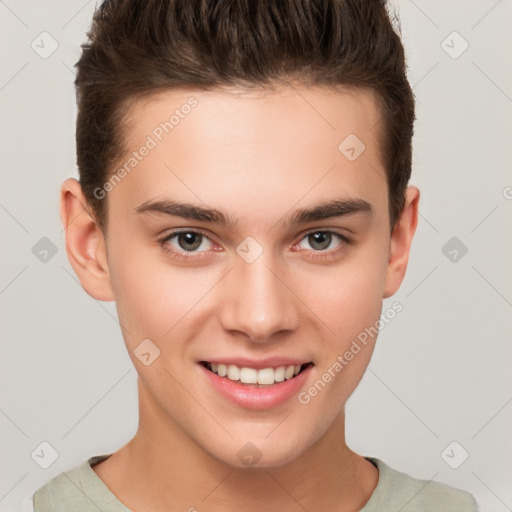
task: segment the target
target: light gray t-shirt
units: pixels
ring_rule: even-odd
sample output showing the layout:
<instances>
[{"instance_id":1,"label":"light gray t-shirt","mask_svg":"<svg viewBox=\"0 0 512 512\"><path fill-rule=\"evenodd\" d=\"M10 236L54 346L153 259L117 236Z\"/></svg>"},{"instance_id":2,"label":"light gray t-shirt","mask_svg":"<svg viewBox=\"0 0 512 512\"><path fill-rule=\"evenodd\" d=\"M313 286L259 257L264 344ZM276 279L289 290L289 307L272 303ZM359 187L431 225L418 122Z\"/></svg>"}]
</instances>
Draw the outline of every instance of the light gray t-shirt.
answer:
<instances>
[{"instance_id":1,"label":"light gray t-shirt","mask_svg":"<svg viewBox=\"0 0 512 512\"><path fill-rule=\"evenodd\" d=\"M378 483L368 502L359 512L480 512L479 507L474 498L469 492L438 482L418 479L393 469L378 458L364 457L379 469ZM100 462L112 454L106 454L92 457L69 470L59 474L37 490L25 505L24 512L133 512L124 505L119 500L93 470L91 466Z\"/></svg>"}]
</instances>

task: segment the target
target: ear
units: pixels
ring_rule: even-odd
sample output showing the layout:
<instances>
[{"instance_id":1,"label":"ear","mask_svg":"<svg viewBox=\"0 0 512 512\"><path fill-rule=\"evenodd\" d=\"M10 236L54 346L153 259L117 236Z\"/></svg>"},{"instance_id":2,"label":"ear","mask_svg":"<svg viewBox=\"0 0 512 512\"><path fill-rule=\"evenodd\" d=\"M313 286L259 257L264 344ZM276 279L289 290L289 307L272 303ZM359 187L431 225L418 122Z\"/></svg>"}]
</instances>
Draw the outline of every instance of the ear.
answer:
<instances>
[{"instance_id":1,"label":"ear","mask_svg":"<svg viewBox=\"0 0 512 512\"><path fill-rule=\"evenodd\" d=\"M406 200L404 206L391 234L389 257L385 280L383 298L387 298L395 294L399 288L405 275L409 258L410 248L414 234L416 230L418 218L418 207L420 192L417 187L409 186L406 192Z\"/></svg>"},{"instance_id":2,"label":"ear","mask_svg":"<svg viewBox=\"0 0 512 512\"><path fill-rule=\"evenodd\" d=\"M60 217L65 230L66 250L69 260L83 288L89 295L98 300L107 301L115 300L109 273L105 240L101 230L86 207L87 203L78 180L69 178L62 184L60 194Z\"/></svg>"}]
</instances>

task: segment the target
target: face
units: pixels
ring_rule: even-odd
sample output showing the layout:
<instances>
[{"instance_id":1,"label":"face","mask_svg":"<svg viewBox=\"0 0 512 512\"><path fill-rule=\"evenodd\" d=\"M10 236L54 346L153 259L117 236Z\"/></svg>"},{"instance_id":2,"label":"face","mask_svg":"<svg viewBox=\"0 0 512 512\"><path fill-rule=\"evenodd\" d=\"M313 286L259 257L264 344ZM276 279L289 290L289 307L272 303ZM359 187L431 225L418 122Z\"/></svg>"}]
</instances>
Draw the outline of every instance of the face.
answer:
<instances>
[{"instance_id":1,"label":"face","mask_svg":"<svg viewBox=\"0 0 512 512\"><path fill-rule=\"evenodd\" d=\"M244 466L244 455L258 455L262 466L276 466L297 458L327 432L360 380L373 352L375 337L353 344L366 329L378 324L383 299L396 291L403 276L410 239L393 241L389 228L388 191L374 128L380 117L374 96L363 90L339 93L322 88L282 88L272 91L246 93L240 90L203 92L182 90L162 93L134 105L127 116L127 141L130 152L116 168L127 169L102 189L108 202L107 279L115 299L126 345L140 379L141 399L151 402L161 420L184 432L197 447L230 465ZM92 280L83 280L90 292L94 296Z\"/></svg>"}]
</instances>

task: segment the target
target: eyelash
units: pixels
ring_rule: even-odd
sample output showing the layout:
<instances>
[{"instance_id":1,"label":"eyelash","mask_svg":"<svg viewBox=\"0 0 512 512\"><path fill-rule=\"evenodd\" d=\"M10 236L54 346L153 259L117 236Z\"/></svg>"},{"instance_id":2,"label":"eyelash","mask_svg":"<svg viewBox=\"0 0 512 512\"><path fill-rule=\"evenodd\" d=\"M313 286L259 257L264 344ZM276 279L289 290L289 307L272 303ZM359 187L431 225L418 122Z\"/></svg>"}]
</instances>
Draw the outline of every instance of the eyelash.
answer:
<instances>
[{"instance_id":1,"label":"eyelash","mask_svg":"<svg viewBox=\"0 0 512 512\"><path fill-rule=\"evenodd\" d=\"M158 240L158 242L164 251L171 254L174 258L179 260L186 259L196 259L204 257L207 257L207 251L203 251L202 253L197 253L176 250L166 243L171 239L180 234L185 233L200 234L212 242L206 232L196 228L197 229L185 229L173 231L162 238ZM310 235L316 233L331 234L339 238L342 242L339 247L333 250L329 251L322 250L318 251L309 251L307 252L320 253L313 256L313 258L323 259L335 257L345 252L353 241L345 235L335 231L329 230L316 229L305 233L299 241L300 242Z\"/></svg>"}]
</instances>

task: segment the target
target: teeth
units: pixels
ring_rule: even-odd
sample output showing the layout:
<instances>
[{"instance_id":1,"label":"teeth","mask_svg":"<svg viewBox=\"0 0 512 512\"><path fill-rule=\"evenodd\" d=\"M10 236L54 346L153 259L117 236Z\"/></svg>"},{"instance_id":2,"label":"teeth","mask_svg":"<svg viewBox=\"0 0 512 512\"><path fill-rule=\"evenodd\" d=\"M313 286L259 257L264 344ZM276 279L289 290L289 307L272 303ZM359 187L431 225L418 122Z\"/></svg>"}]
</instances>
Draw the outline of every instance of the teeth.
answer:
<instances>
[{"instance_id":1,"label":"teeth","mask_svg":"<svg viewBox=\"0 0 512 512\"><path fill-rule=\"evenodd\" d=\"M271 368L266 368L264 369L258 370L257 375L257 383L260 384L274 384L275 380L275 371ZM242 379L241 378L242 382L247 382ZM256 383L256 378L255 381Z\"/></svg>"},{"instance_id":2,"label":"teeth","mask_svg":"<svg viewBox=\"0 0 512 512\"><path fill-rule=\"evenodd\" d=\"M302 365L296 365L282 366L275 368L270 367L258 370L246 367L241 368L232 364L227 365L219 363L210 363L210 369L221 377L226 377L233 381L239 381L245 384L256 384L269 385L287 380L297 375L300 371Z\"/></svg>"},{"instance_id":3,"label":"teeth","mask_svg":"<svg viewBox=\"0 0 512 512\"><path fill-rule=\"evenodd\" d=\"M296 368L292 365L287 367L286 366L285 373L285 379L287 380L293 377L294 372L294 368Z\"/></svg>"},{"instance_id":4,"label":"teeth","mask_svg":"<svg viewBox=\"0 0 512 512\"><path fill-rule=\"evenodd\" d=\"M239 372L240 376L240 381L243 383L252 384L261 383L260 381L259 383L259 378L258 371L254 369L250 368L242 367ZM234 380L236 379L232 379L230 380Z\"/></svg>"},{"instance_id":5,"label":"teeth","mask_svg":"<svg viewBox=\"0 0 512 512\"><path fill-rule=\"evenodd\" d=\"M285 368L286 367L282 366L275 369L274 374L275 383L276 382L281 382L285 380Z\"/></svg>"},{"instance_id":6,"label":"teeth","mask_svg":"<svg viewBox=\"0 0 512 512\"><path fill-rule=\"evenodd\" d=\"M228 379L235 381L240 380L240 368L234 365L231 364L227 366L227 375Z\"/></svg>"}]
</instances>

